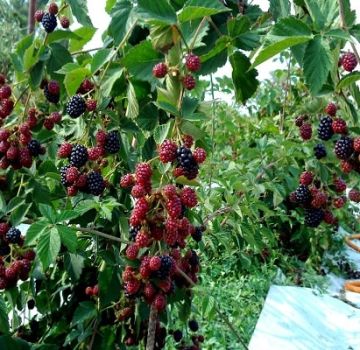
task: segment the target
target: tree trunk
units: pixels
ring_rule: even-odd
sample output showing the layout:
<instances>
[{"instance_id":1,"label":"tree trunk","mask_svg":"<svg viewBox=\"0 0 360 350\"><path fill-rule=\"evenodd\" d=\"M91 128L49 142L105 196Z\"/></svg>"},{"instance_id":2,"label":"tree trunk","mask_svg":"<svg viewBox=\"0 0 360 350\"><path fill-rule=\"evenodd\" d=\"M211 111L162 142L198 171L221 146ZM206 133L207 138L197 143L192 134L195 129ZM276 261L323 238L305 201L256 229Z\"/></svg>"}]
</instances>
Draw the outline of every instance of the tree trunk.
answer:
<instances>
[{"instance_id":1,"label":"tree trunk","mask_svg":"<svg viewBox=\"0 0 360 350\"><path fill-rule=\"evenodd\" d=\"M32 33L34 31L35 21L34 16L36 8L36 0L29 0L28 17L28 33Z\"/></svg>"}]
</instances>

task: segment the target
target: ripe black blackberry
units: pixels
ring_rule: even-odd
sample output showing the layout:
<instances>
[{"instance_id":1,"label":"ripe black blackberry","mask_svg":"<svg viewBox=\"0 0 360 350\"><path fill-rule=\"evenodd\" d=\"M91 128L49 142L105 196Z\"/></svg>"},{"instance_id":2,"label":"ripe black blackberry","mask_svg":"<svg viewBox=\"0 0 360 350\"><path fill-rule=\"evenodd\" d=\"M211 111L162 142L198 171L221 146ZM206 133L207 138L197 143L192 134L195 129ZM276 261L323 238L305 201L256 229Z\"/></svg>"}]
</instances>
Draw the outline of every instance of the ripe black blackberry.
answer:
<instances>
[{"instance_id":1,"label":"ripe black blackberry","mask_svg":"<svg viewBox=\"0 0 360 350\"><path fill-rule=\"evenodd\" d=\"M57 20L55 15L49 13L45 13L42 18L41 22L42 22L43 27L47 33L50 33L54 31L57 26Z\"/></svg>"},{"instance_id":2,"label":"ripe black blackberry","mask_svg":"<svg viewBox=\"0 0 360 350\"><path fill-rule=\"evenodd\" d=\"M60 95L55 95L51 94L49 90L47 85L45 85L44 88L44 95L48 102L56 104L58 103L60 99Z\"/></svg>"},{"instance_id":3,"label":"ripe black blackberry","mask_svg":"<svg viewBox=\"0 0 360 350\"><path fill-rule=\"evenodd\" d=\"M130 226L129 229L129 239L133 241L135 241L137 235L141 228L141 226Z\"/></svg>"},{"instance_id":4,"label":"ripe black blackberry","mask_svg":"<svg viewBox=\"0 0 360 350\"><path fill-rule=\"evenodd\" d=\"M314 148L314 154L317 159L320 159L326 157L327 154L325 146L322 144L316 144Z\"/></svg>"},{"instance_id":5,"label":"ripe black blackberry","mask_svg":"<svg viewBox=\"0 0 360 350\"><path fill-rule=\"evenodd\" d=\"M66 166L61 167L59 171L60 172L61 184L65 186L68 186L69 185L66 179L67 170L70 168L70 165L66 165Z\"/></svg>"},{"instance_id":6,"label":"ripe black blackberry","mask_svg":"<svg viewBox=\"0 0 360 350\"><path fill-rule=\"evenodd\" d=\"M86 103L84 99L81 95L75 95L70 98L70 99L67 105L66 110L70 117L73 118L77 118L81 116L86 110Z\"/></svg>"},{"instance_id":7,"label":"ripe black blackberry","mask_svg":"<svg viewBox=\"0 0 360 350\"><path fill-rule=\"evenodd\" d=\"M332 122L332 118L328 116L321 118L320 123L318 129L318 135L321 140L330 140L333 135Z\"/></svg>"},{"instance_id":8,"label":"ripe black blackberry","mask_svg":"<svg viewBox=\"0 0 360 350\"><path fill-rule=\"evenodd\" d=\"M176 342L180 342L183 336L182 331L180 330L175 330L173 333L173 337L175 341Z\"/></svg>"},{"instance_id":9,"label":"ripe black blackberry","mask_svg":"<svg viewBox=\"0 0 360 350\"><path fill-rule=\"evenodd\" d=\"M195 227L195 231L192 235L192 237L196 242L200 242L202 239L202 231L200 227Z\"/></svg>"},{"instance_id":10,"label":"ripe black blackberry","mask_svg":"<svg viewBox=\"0 0 360 350\"><path fill-rule=\"evenodd\" d=\"M198 266L199 264L199 258L197 254L194 250L191 250L191 254L192 254L190 258L189 259L189 264L192 266Z\"/></svg>"},{"instance_id":11,"label":"ripe black blackberry","mask_svg":"<svg viewBox=\"0 0 360 350\"><path fill-rule=\"evenodd\" d=\"M93 171L92 171L88 173L87 180L87 186L90 193L96 196L101 195L105 189L105 185L104 180L101 174L97 172Z\"/></svg>"},{"instance_id":12,"label":"ripe black blackberry","mask_svg":"<svg viewBox=\"0 0 360 350\"><path fill-rule=\"evenodd\" d=\"M78 144L74 146L73 147L69 157L69 161L71 165L76 167L79 168L84 165L87 162L88 158L88 153L87 148L82 145L78 145Z\"/></svg>"},{"instance_id":13,"label":"ripe black blackberry","mask_svg":"<svg viewBox=\"0 0 360 350\"><path fill-rule=\"evenodd\" d=\"M28 143L28 146L27 146L32 156L39 156L37 155L41 154L41 146L40 142L34 139Z\"/></svg>"},{"instance_id":14,"label":"ripe black blackberry","mask_svg":"<svg viewBox=\"0 0 360 350\"><path fill-rule=\"evenodd\" d=\"M299 203L303 204L308 203L311 199L311 193L307 186L302 185L298 185L300 186L295 190L295 195L297 203Z\"/></svg>"},{"instance_id":15,"label":"ripe black blackberry","mask_svg":"<svg viewBox=\"0 0 360 350\"><path fill-rule=\"evenodd\" d=\"M9 243L13 243L14 244L18 243L20 238L21 234L20 230L16 229L15 227L11 227L6 234L6 239Z\"/></svg>"},{"instance_id":16,"label":"ripe black blackberry","mask_svg":"<svg viewBox=\"0 0 360 350\"><path fill-rule=\"evenodd\" d=\"M104 146L107 153L113 154L117 153L120 149L120 142L119 135L117 131L112 131L108 133L106 139L105 146Z\"/></svg>"},{"instance_id":17,"label":"ripe black blackberry","mask_svg":"<svg viewBox=\"0 0 360 350\"><path fill-rule=\"evenodd\" d=\"M351 138L344 136L336 142L335 146L334 151L338 159L345 159L349 158L352 154L354 150L353 147L353 141Z\"/></svg>"},{"instance_id":18,"label":"ripe black blackberry","mask_svg":"<svg viewBox=\"0 0 360 350\"><path fill-rule=\"evenodd\" d=\"M314 228L319 226L322 221L324 217L324 211L321 209L312 208L310 209L306 209L305 212L305 225Z\"/></svg>"},{"instance_id":19,"label":"ripe black blackberry","mask_svg":"<svg viewBox=\"0 0 360 350\"><path fill-rule=\"evenodd\" d=\"M172 258L169 256L162 256L161 259L161 266L159 270L155 272L156 277L160 279L165 279L169 276L171 268L172 268Z\"/></svg>"},{"instance_id":20,"label":"ripe black blackberry","mask_svg":"<svg viewBox=\"0 0 360 350\"><path fill-rule=\"evenodd\" d=\"M9 246L9 245L4 242L3 241L0 245L0 256L5 256L9 254L11 250Z\"/></svg>"},{"instance_id":21,"label":"ripe black blackberry","mask_svg":"<svg viewBox=\"0 0 360 350\"><path fill-rule=\"evenodd\" d=\"M178 166L180 166L184 171L184 176L189 179L193 179L197 177L199 167L194 158L190 149L185 147L186 146L182 146L177 149L177 158Z\"/></svg>"},{"instance_id":22,"label":"ripe black blackberry","mask_svg":"<svg viewBox=\"0 0 360 350\"><path fill-rule=\"evenodd\" d=\"M194 332L197 332L199 328L198 322L195 320L191 320L188 322L189 328L190 330Z\"/></svg>"}]
</instances>

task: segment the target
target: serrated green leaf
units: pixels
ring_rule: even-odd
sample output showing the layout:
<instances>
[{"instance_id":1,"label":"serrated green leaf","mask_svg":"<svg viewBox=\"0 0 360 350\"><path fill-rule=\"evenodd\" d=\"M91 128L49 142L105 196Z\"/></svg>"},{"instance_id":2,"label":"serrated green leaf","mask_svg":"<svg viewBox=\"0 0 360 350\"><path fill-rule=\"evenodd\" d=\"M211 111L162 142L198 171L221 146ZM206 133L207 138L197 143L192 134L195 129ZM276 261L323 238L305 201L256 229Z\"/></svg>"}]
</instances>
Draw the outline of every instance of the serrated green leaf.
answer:
<instances>
[{"instance_id":1,"label":"serrated green leaf","mask_svg":"<svg viewBox=\"0 0 360 350\"><path fill-rule=\"evenodd\" d=\"M317 0L304 0L305 3L308 10L317 30L320 30L324 28L325 22L325 16L322 12L319 5L319 1Z\"/></svg>"},{"instance_id":2,"label":"serrated green leaf","mask_svg":"<svg viewBox=\"0 0 360 350\"><path fill-rule=\"evenodd\" d=\"M152 70L155 64L159 63L163 58L161 54L154 50L150 41L144 41L138 45L128 51L122 61L123 64L131 74L140 80L150 81L154 79L152 74Z\"/></svg>"},{"instance_id":3,"label":"serrated green leaf","mask_svg":"<svg viewBox=\"0 0 360 350\"><path fill-rule=\"evenodd\" d=\"M204 131L203 131L192 123L189 121L185 120L181 123L180 127L183 133L191 135L195 140L199 140L203 139L205 135Z\"/></svg>"},{"instance_id":4,"label":"serrated green leaf","mask_svg":"<svg viewBox=\"0 0 360 350\"><path fill-rule=\"evenodd\" d=\"M165 0L150 1L146 0L138 0L138 9L137 11L139 16L143 19L155 24L175 24L177 20L175 11L173 7Z\"/></svg>"},{"instance_id":5,"label":"serrated green leaf","mask_svg":"<svg viewBox=\"0 0 360 350\"><path fill-rule=\"evenodd\" d=\"M115 45L119 45L124 38L126 34L131 27L134 23L136 19L136 13L133 4L127 0L123 0L116 3L116 5L112 8L111 15L111 20L108 31L109 35L114 38Z\"/></svg>"},{"instance_id":6,"label":"serrated green leaf","mask_svg":"<svg viewBox=\"0 0 360 350\"><path fill-rule=\"evenodd\" d=\"M54 263L57 256L60 250L61 244L61 240L57 228L53 228L49 231L43 232L39 239L38 248L37 250L39 259L41 261L44 271L50 266L50 264Z\"/></svg>"},{"instance_id":7,"label":"serrated green leaf","mask_svg":"<svg viewBox=\"0 0 360 350\"><path fill-rule=\"evenodd\" d=\"M8 313L4 299L0 296L0 332L3 333L8 333L9 331L9 324Z\"/></svg>"},{"instance_id":8,"label":"serrated green leaf","mask_svg":"<svg viewBox=\"0 0 360 350\"><path fill-rule=\"evenodd\" d=\"M98 70L107 62L111 55L112 51L111 49L102 49L98 51L97 51L95 55L93 57L91 63L91 73L93 73L93 74Z\"/></svg>"},{"instance_id":9,"label":"serrated green leaf","mask_svg":"<svg viewBox=\"0 0 360 350\"><path fill-rule=\"evenodd\" d=\"M161 144L167 137L173 125L173 122L168 122L168 123L160 125L155 128L153 136L157 144Z\"/></svg>"},{"instance_id":10,"label":"serrated green leaf","mask_svg":"<svg viewBox=\"0 0 360 350\"><path fill-rule=\"evenodd\" d=\"M67 73L66 73L65 77L64 82L65 87L68 94L70 96L74 95L80 86L83 80L87 77L91 75L90 71L86 68L78 68L76 69L71 71Z\"/></svg>"},{"instance_id":11,"label":"serrated green leaf","mask_svg":"<svg viewBox=\"0 0 360 350\"><path fill-rule=\"evenodd\" d=\"M81 39L71 39L69 44L69 48L70 52L74 52L82 49L84 46L86 44L91 40L94 35L96 31L96 29L92 27L88 26L86 27L82 27L74 31L74 34L77 34L75 35Z\"/></svg>"},{"instance_id":12,"label":"serrated green leaf","mask_svg":"<svg viewBox=\"0 0 360 350\"><path fill-rule=\"evenodd\" d=\"M96 317L97 313L94 303L89 301L83 301L85 302L81 302L75 311L74 314L72 321L72 325L75 325Z\"/></svg>"},{"instance_id":13,"label":"serrated green leaf","mask_svg":"<svg viewBox=\"0 0 360 350\"><path fill-rule=\"evenodd\" d=\"M118 79L120 79L123 74L124 70L123 69L120 65L114 64L112 65L111 65L106 74L103 80L103 84L101 90L102 96L106 97L110 96L111 91L115 83Z\"/></svg>"},{"instance_id":14,"label":"serrated green leaf","mask_svg":"<svg viewBox=\"0 0 360 350\"><path fill-rule=\"evenodd\" d=\"M70 39L81 40L81 37L75 33L71 31L65 30L57 30L53 32L48 34L47 43L50 44L58 41Z\"/></svg>"},{"instance_id":15,"label":"serrated green leaf","mask_svg":"<svg viewBox=\"0 0 360 350\"><path fill-rule=\"evenodd\" d=\"M326 81L333 65L333 59L328 44L318 36L311 40L306 49L304 57L303 67L304 71L305 79L307 83L310 87L311 92L315 94L320 91L320 90Z\"/></svg>"},{"instance_id":16,"label":"serrated green leaf","mask_svg":"<svg viewBox=\"0 0 360 350\"><path fill-rule=\"evenodd\" d=\"M62 225L56 225L59 234L61 239L61 243L66 246L69 251L73 253L76 251L77 247L77 240L76 229L74 229L68 226Z\"/></svg>"},{"instance_id":17,"label":"serrated green leaf","mask_svg":"<svg viewBox=\"0 0 360 350\"><path fill-rule=\"evenodd\" d=\"M236 100L243 103L254 94L256 90L259 83L256 78L258 74L256 70L251 68L249 59L243 54L239 52L235 52L234 54L230 56L230 61L233 70L232 74L232 78L235 89L235 94Z\"/></svg>"},{"instance_id":18,"label":"serrated green leaf","mask_svg":"<svg viewBox=\"0 0 360 350\"><path fill-rule=\"evenodd\" d=\"M133 85L129 80L128 84L127 95L127 99L128 103L126 111L126 117L133 119L135 119L139 114L139 106L136 95L135 90Z\"/></svg>"},{"instance_id":19,"label":"serrated green leaf","mask_svg":"<svg viewBox=\"0 0 360 350\"><path fill-rule=\"evenodd\" d=\"M210 16L224 12L231 11L217 0L188 0L185 5L178 15L179 22L184 22L206 17L206 16Z\"/></svg>"},{"instance_id":20,"label":"serrated green leaf","mask_svg":"<svg viewBox=\"0 0 360 350\"><path fill-rule=\"evenodd\" d=\"M112 9L116 2L116 0L106 0L106 4L105 9L107 13L110 13Z\"/></svg>"},{"instance_id":21,"label":"serrated green leaf","mask_svg":"<svg viewBox=\"0 0 360 350\"><path fill-rule=\"evenodd\" d=\"M337 92L338 91L354 83L359 80L360 80L360 72L356 71L351 73L350 73L341 78L336 87Z\"/></svg>"},{"instance_id":22,"label":"serrated green leaf","mask_svg":"<svg viewBox=\"0 0 360 350\"><path fill-rule=\"evenodd\" d=\"M82 271L84 267L84 262L85 258L83 256L75 254L67 253L69 254L65 254L64 258L64 262L65 268L69 275L72 280L75 281L79 279L81 275Z\"/></svg>"},{"instance_id":23,"label":"serrated green leaf","mask_svg":"<svg viewBox=\"0 0 360 350\"><path fill-rule=\"evenodd\" d=\"M269 10L275 20L286 17L290 15L291 7L290 1L288 0L270 0L270 6Z\"/></svg>"},{"instance_id":24,"label":"serrated green leaf","mask_svg":"<svg viewBox=\"0 0 360 350\"><path fill-rule=\"evenodd\" d=\"M14 197L9 201L6 209L7 211L8 214L20 206L25 202L25 199L20 197Z\"/></svg>"},{"instance_id":25,"label":"serrated green leaf","mask_svg":"<svg viewBox=\"0 0 360 350\"><path fill-rule=\"evenodd\" d=\"M25 236L25 245L33 245L41 235L47 228L49 224L47 221L40 221L33 223L28 229Z\"/></svg>"},{"instance_id":26,"label":"serrated green leaf","mask_svg":"<svg viewBox=\"0 0 360 350\"><path fill-rule=\"evenodd\" d=\"M76 18L78 22L84 26L92 26L92 23L90 18L88 15L87 3L86 0L69 0L67 1L71 8L73 14Z\"/></svg>"},{"instance_id":27,"label":"serrated green leaf","mask_svg":"<svg viewBox=\"0 0 360 350\"><path fill-rule=\"evenodd\" d=\"M53 208L49 205L41 203L40 205L39 203L39 209L42 216L49 220L52 224L53 223L56 221L56 213Z\"/></svg>"}]
</instances>

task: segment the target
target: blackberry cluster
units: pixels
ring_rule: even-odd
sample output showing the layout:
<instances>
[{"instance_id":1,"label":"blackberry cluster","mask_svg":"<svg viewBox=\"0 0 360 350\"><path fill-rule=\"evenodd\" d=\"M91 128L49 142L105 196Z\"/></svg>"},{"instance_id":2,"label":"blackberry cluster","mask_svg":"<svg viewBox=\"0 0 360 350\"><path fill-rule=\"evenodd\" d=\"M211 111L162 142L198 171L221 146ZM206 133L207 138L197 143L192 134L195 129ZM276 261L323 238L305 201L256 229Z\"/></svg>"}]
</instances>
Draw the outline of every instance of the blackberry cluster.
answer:
<instances>
[{"instance_id":1,"label":"blackberry cluster","mask_svg":"<svg viewBox=\"0 0 360 350\"><path fill-rule=\"evenodd\" d=\"M318 129L318 135L320 139L325 141L331 139L334 133L332 127L332 118L328 116L321 118L320 123Z\"/></svg>"},{"instance_id":2,"label":"blackberry cluster","mask_svg":"<svg viewBox=\"0 0 360 350\"><path fill-rule=\"evenodd\" d=\"M66 110L70 117L73 118L77 118L81 116L86 110L86 103L84 99L81 95L77 94L77 95L72 96L67 105Z\"/></svg>"},{"instance_id":3,"label":"blackberry cluster","mask_svg":"<svg viewBox=\"0 0 360 350\"><path fill-rule=\"evenodd\" d=\"M202 227L197 226L196 228L195 226L195 231L192 235L192 237L196 242L200 242L202 240L203 232Z\"/></svg>"},{"instance_id":4,"label":"blackberry cluster","mask_svg":"<svg viewBox=\"0 0 360 350\"><path fill-rule=\"evenodd\" d=\"M295 191L296 202L302 204L308 203L311 199L311 193L307 186L301 185L299 185L299 186Z\"/></svg>"},{"instance_id":5,"label":"blackberry cluster","mask_svg":"<svg viewBox=\"0 0 360 350\"><path fill-rule=\"evenodd\" d=\"M317 159L320 159L326 157L327 154L325 146L322 144L316 144L314 148L314 154Z\"/></svg>"},{"instance_id":6,"label":"blackberry cluster","mask_svg":"<svg viewBox=\"0 0 360 350\"><path fill-rule=\"evenodd\" d=\"M137 235L141 228L141 226L130 226L129 229L129 238L131 241L135 241Z\"/></svg>"},{"instance_id":7,"label":"blackberry cluster","mask_svg":"<svg viewBox=\"0 0 360 350\"><path fill-rule=\"evenodd\" d=\"M194 158L192 154L192 153L191 149L184 147L186 146L182 146L177 149L177 157L178 167L182 168L184 172L184 176L190 180L195 179L198 174L199 168L199 167Z\"/></svg>"},{"instance_id":8,"label":"blackberry cluster","mask_svg":"<svg viewBox=\"0 0 360 350\"><path fill-rule=\"evenodd\" d=\"M76 167L79 168L85 165L88 160L88 153L87 148L81 145L77 144L72 149L69 157L69 161L71 165Z\"/></svg>"},{"instance_id":9,"label":"blackberry cluster","mask_svg":"<svg viewBox=\"0 0 360 350\"><path fill-rule=\"evenodd\" d=\"M120 144L119 133L116 131L112 131L107 134L106 139L105 145L104 147L106 152L110 154L114 154L120 151Z\"/></svg>"},{"instance_id":10,"label":"blackberry cluster","mask_svg":"<svg viewBox=\"0 0 360 350\"><path fill-rule=\"evenodd\" d=\"M342 160L347 159L352 155L353 151L353 141L351 138L344 136L336 142L335 146L334 151L337 157L337 158L342 159Z\"/></svg>"},{"instance_id":11,"label":"blackberry cluster","mask_svg":"<svg viewBox=\"0 0 360 350\"><path fill-rule=\"evenodd\" d=\"M305 209L305 225L313 228L318 227L322 221L324 217L324 210L315 208Z\"/></svg>"},{"instance_id":12,"label":"blackberry cluster","mask_svg":"<svg viewBox=\"0 0 360 350\"><path fill-rule=\"evenodd\" d=\"M54 31L57 26L57 20L55 15L47 12L48 13L43 14L41 22L43 27L47 33L50 33Z\"/></svg>"},{"instance_id":13,"label":"blackberry cluster","mask_svg":"<svg viewBox=\"0 0 360 350\"><path fill-rule=\"evenodd\" d=\"M102 194L105 188L105 183L103 178L101 174L97 172L93 171L92 171L88 173L87 178L87 186L90 193L96 196Z\"/></svg>"}]
</instances>

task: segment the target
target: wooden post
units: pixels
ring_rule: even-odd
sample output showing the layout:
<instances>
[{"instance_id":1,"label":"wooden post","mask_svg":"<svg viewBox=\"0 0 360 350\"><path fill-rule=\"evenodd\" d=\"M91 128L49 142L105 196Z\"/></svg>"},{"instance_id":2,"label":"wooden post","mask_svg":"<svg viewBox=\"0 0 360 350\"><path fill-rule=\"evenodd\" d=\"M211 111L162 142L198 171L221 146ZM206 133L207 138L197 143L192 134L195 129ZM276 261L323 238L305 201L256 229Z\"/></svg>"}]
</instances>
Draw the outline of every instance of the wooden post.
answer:
<instances>
[{"instance_id":1,"label":"wooden post","mask_svg":"<svg viewBox=\"0 0 360 350\"><path fill-rule=\"evenodd\" d=\"M32 33L34 31L35 21L34 16L36 8L36 0L29 0L28 15L28 33Z\"/></svg>"}]
</instances>

